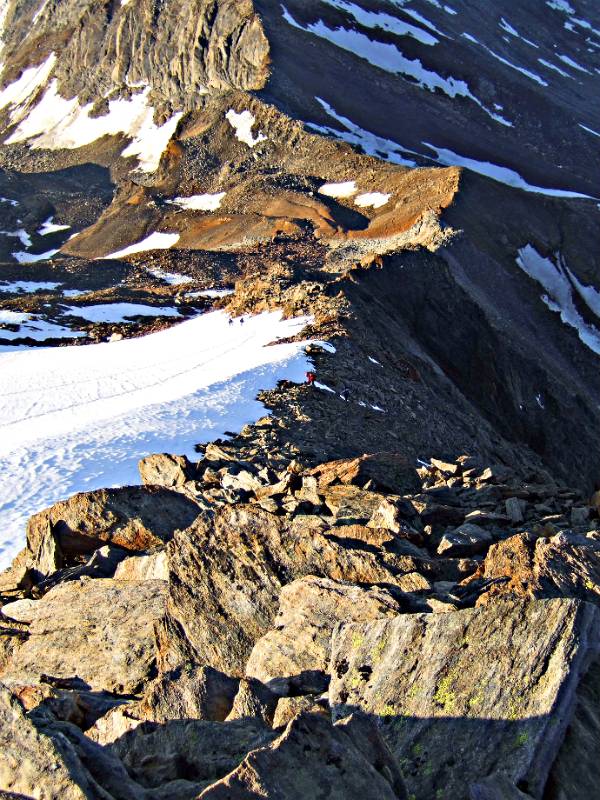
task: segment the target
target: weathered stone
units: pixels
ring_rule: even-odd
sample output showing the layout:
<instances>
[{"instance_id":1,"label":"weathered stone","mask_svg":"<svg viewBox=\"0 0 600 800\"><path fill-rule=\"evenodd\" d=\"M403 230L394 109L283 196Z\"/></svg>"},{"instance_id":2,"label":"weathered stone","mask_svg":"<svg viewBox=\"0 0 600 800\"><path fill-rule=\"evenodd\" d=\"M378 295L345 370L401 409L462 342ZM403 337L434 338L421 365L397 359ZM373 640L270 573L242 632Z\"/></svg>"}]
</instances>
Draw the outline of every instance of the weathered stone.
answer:
<instances>
[{"instance_id":1,"label":"weathered stone","mask_svg":"<svg viewBox=\"0 0 600 800\"><path fill-rule=\"evenodd\" d=\"M368 480L372 482L371 486L376 489L400 494L413 490L417 485L414 468L405 458L398 454L392 453L379 452L365 455L352 459L343 459L321 464L308 473L318 478L319 487L326 487L335 483L352 484L364 487Z\"/></svg>"},{"instance_id":2,"label":"weathered stone","mask_svg":"<svg viewBox=\"0 0 600 800\"><path fill-rule=\"evenodd\" d=\"M515 497L510 497L505 500L505 507L507 516L508 516L513 524L521 523L524 519L524 512L527 506L527 503L519 498Z\"/></svg>"},{"instance_id":3,"label":"weathered stone","mask_svg":"<svg viewBox=\"0 0 600 800\"><path fill-rule=\"evenodd\" d=\"M187 531L178 533L169 548L170 582L167 616L159 631L161 671L166 671L188 661L208 664L229 674L243 675L252 647L272 626L282 586L300 577L311 575L362 584L397 584L405 574L426 568L430 561L354 545L322 530L326 527L318 518L299 516L292 521L266 513L252 504L219 508L213 520L200 519Z\"/></svg>"},{"instance_id":4,"label":"weathered stone","mask_svg":"<svg viewBox=\"0 0 600 800\"><path fill-rule=\"evenodd\" d=\"M582 507L575 507L575 506L571 508L570 517L570 522L572 526L580 526L585 525L588 523L590 515L590 510L588 506Z\"/></svg>"},{"instance_id":5,"label":"weathered stone","mask_svg":"<svg viewBox=\"0 0 600 800\"><path fill-rule=\"evenodd\" d=\"M439 788L456 800L468 797L468 786L498 772L539 798L573 711L575 689L590 663L599 653L600 612L591 605L573 600L499 602L484 608L459 611L450 614L412 615L369 623L340 625L334 633L332 644L332 678L329 695L334 718L358 707L381 717L384 735L403 768L410 792L419 800L430 800Z\"/></svg>"},{"instance_id":6,"label":"weathered stone","mask_svg":"<svg viewBox=\"0 0 600 800\"><path fill-rule=\"evenodd\" d=\"M455 475L461 471L461 467L457 464L445 462L435 458L430 458L430 464L440 471L446 474L451 475Z\"/></svg>"},{"instance_id":7,"label":"weathered stone","mask_svg":"<svg viewBox=\"0 0 600 800\"><path fill-rule=\"evenodd\" d=\"M279 698L272 723L274 729L286 726L290 721L303 712L316 713L327 713L323 707L318 705L314 697L310 695L286 697Z\"/></svg>"},{"instance_id":8,"label":"weathered stone","mask_svg":"<svg viewBox=\"0 0 600 800\"><path fill-rule=\"evenodd\" d=\"M198 505L179 493L158 487L125 487L118 489L106 489L77 494L65 501L61 501L30 518L27 529L27 542L29 551L36 555L50 528L67 564L92 552L106 542L128 550L140 551L160 546L169 541L177 528L185 528L195 520L199 512Z\"/></svg>"},{"instance_id":9,"label":"weathered stone","mask_svg":"<svg viewBox=\"0 0 600 800\"><path fill-rule=\"evenodd\" d=\"M237 767L249 751L268 745L278 735L256 719L247 719L228 722L215 722L196 720L174 720L159 724L147 722L132 729L106 747L109 752L121 760L132 778L147 788L157 787L170 781L181 779L210 782L219 780Z\"/></svg>"},{"instance_id":10,"label":"weathered stone","mask_svg":"<svg viewBox=\"0 0 600 800\"><path fill-rule=\"evenodd\" d=\"M237 473L226 472L222 477L221 482L223 488L235 491L242 491L252 493L261 488L264 484L257 476L246 470L241 470Z\"/></svg>"},{"instance_id":11,"label":"weathered stone","mask_svg":"<svg viewBox=\"0 0 600 800\"><path fill-rule=\"evenodd\" d=\"M518 534L495 544L490 548L483 565L482 575L484 579L508 578L504 582L493 584L477 603L484 604L503 595L522 597L549 598L554 597L578 597L600 605L600 541L583 535L565 532L548 537L538 537L529 533Z\"/></svg>"},{"instance_id":12,"label":"weathered stone","mask_svg":"<svg viewBox=\"0 0 600 800\"><path fill-rule=\"evenodd\" d=\"M43 719L35 720L26 715L21 703L0 683L0 788L15 797L40 798L44 800L137 800L144 797L143 790L130 779L120 763L115 759L103 754L100 747L89 741L73 727L65 724L53 726ZM88 767L97 768L97 774L91 774Z\"/></svg>"},{"instance_id":13,"label":"weathered stone","mask_svg":"<svg viewBox=\"0 0 600 800\"><path fill-rule=\"evenodd\" d=\"M324 715L303 713L291 721L282 734L269 746L250 753L235 771L202 793L203 800L240 800L248 798L279 798L283 800L317 797L330 800L407 800L402 778L374 725L358 715L333 727Z\"/></svg>"},{"instance_id":14,"label":"weathered stone","mask_svg":"<svg viewBox=\"0 0 600 800\"><path fill-rule=\"evenodd\" d=\"M145 580L168 580L168 564L166 550L160 550L153 553L131 556L120 562L114 574L114 580L128 580L138 581Z\"/></svg>"},{"instance_id":15,"label":"weathered stone","mask_svg":"<svg viewBox=\"0 0 600 800\"><path fill-rule=\"evenodd\" d=\"M342 485L338 486L328 486L322 490L324 501L338 524L367 523L376 509L380 505L382 498L379 494L363 490L358 487Z\"/></svg>"},{"instance_id":16,"label":"weathered stone","mask_svg":"<svg viewBox=\"0 0 600 800\"><path fill-rule=\"evenodd\" d=\"M239 681L207 666L190 666L186 665L168 673L162 674L146 687L138 712L143 719L158 722L180 719L198 719L214 721L222 721L226 719L232 708L239 686Z\"/></svg>"},{"instance_id":17,"label":"weathered stone","mask_svg":"<svg viewBox=\"0 0 600 800\"><path fill-rule=\"evenodd\" d=\"M251 678L239 680L239 688L227 720L255 718L271 726L278 700L278 695L258 680Z\"/></svg>"},{"instance_id":18,"label":"weathered stone","mask_svg":"<svg viewBox=\"0 0 600 800\"><path fill-rule=\"evenodd\" d=\"M133 730L144 722L142 718L139 714L139 703L128 703L114 708L97 720L86 733L89 738L101 745L107 745L112 743L124 736L128 732Z\"/></svg>"},{"instance_id":19,"label":"weathered stone","mask_svg":"<svg viewBox=\"0 0 600 800\"><path fill-rule=\"evenodd\" d=\"M396 533L400 533L403 522L402 517L396 505L385 498L372 514L371 518L367 524L367 527L376 528L382 528Z\"/></svg>"},{"instance_id":20,"label":"weathered stone","mask_svg":"<svg viewBox=\"0 0 600 800\"><path fill-rule=\"evenodd\" d=\"M532 796L524 794L505 776L500 775L498 776L492 776L472 785L470 788L469 796L470 800L528 800Z\"/></svg>"},{"instance_id":21,"label":"weathered stone","mask_svg":"<svg viewBox=\"0 0 600 800\"><path fill-rule=\"evenodd\" d=\"M173 455L165 453L148 455L139 461L138 467L143 484L168 488L182 487L186 482L195 479L198 471L196 465L189 461L188 457L181 455Z\"/></svg>"},{"instance_id":22,"label":"weathered stone","mask_svg":"<svg viewBox=\"0 0 600 800\"><path fill-rule=\"evenodd\" d=\"M282 589L279 599L279 612L273 623L273 629L264 635L254 646L246 667L247 674L266 682L274 678L297 675L305 671L318 670L326 671L329 663L331 634L336 624L341 621L365 621L400 613L400 605L387 590L376 587L368 588L310 576L293 581Z\"/></svg>"},{"instance_id":23,"label":"weathered stone","mask_svg":"<svg viewBox=\"0 0 600 800\"><path fill-rule=\"evenodd\" d=\"M35 615L35 608L39 601L31 599L22 599L3 605L1 611L3 616L12 621L31 623L32 619Z\"/></svg>"},{"instance_id":24,"label":"weathered stone","mask_svg":"<svg viewBox=\"0 0 600 800\"><path fill-rule=\"evenodd\" d=\"M166 585L164 581L116 581L108 579L88 580L84 582L69 582L55 587L35 605L27 641L17 649L3 671L3 681L14 683L37 683L42 673L60 677L78 676L93 689L126 693L137 692L155 668L154 626L164 612Z\"/></svg>"},{"instance_id":25,"label":"weathered stone","mask_svg":"<svg viewBox=\"0 0 600 800\"><path fill-rule=\"evenodd\" d=\"M452 531L447 531L442 537L437 549L437 554L451 557L471 556L484 552L493 541L492 533L474 524L466 522L458 528Z\"/></svg>"}]
</instances>

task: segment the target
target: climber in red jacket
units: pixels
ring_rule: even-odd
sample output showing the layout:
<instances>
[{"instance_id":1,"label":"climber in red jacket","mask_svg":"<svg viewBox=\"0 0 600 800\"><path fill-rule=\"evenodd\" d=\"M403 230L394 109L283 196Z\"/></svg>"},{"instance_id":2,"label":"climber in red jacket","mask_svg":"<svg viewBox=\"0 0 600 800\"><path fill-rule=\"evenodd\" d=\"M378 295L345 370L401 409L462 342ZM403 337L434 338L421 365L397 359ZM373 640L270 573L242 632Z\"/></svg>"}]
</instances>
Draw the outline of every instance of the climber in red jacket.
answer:
<instances>
[{"instance_id":1,"label":"climber in red jacket","mask_svg":"<svg viewBox=\"0 0 600 800\"><path fill-rule=\"evenodd\" d=\"M314 383L316 376L314 372L310 371L309 370L306 374L307 384L311 385Z\"/></svg>"}]
</instances>

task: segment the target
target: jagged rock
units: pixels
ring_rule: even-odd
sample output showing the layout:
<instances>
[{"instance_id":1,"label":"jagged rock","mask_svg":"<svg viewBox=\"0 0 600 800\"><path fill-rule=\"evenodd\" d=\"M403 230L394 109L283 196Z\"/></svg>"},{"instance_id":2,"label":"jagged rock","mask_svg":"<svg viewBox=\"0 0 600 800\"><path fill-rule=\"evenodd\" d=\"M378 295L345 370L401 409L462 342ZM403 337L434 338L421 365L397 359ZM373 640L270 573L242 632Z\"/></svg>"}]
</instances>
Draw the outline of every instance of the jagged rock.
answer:
<instances>
[{"instance_id":1,"label":"jagged rock","mask_svg":"<svg viewBox=\"0 0 600 800\"><path fill-rule=\"evenodd\" d=\"M187 482L197 477L197 467L186 456L162 453L149 455L139 461L138 467L143 484L153 486L161 486L167 488L181 487Z\"/></svg>"},{"instance_id":2,"label":"jagged rock","mask_svg":"<svg viewBox=\"0 0 600 800\"><path fill-rule=\"evenodd\" d=\"M259 719L267 725L271 726L278 701L278 695L257 679L240 679L239 688L234 700L232 708L227 718L229 720L251 718Z\"/></svg>"},{"instance_id":3,"label":"jagged rock","mask_svg":"<svg viewBox=\"0 0 600 800\"><path fill-rule=\"evenodd\" d=\"M346 800L406 800L407 796L400 773L373 724L368 720L355 716L343 724L333 725L321 714L302 714L291 721L283 733L269 746L250 753L235 771L205 791L200 797L210 800L236 800L278 797L282 800L295 800L299 797L314 797Z\"/></svg>"},{"instance_id":4,"label":"jagged rock","mask_svg":"<svg viewBox=\"0 0 600 800\"><path fill-rule=\"evenodd\" d=\"M150 676L155 667L154 626L164 613L166 586L164 581L118 581L107 579L89 579L83 582L69 582L55 587L36 604L26 640L16 651L3 670L2 680L13 683L37 683L43 673L59 677L78 676L93 689L125 693L137 691Z\"/></svg>"},{"instance_id":5,"label":"jagged rock","mask_svg":"<svg viewBox=\"0 0 600 800\"><path fill-rule=\"evenodd\" d=\"M376 528L380 528L391 531L395 533L401 533L403 522L401 513L396 505L385 498L374 511L366 527Z\"/></svg>"},{"instance_id":6,"label":"jagged rock","mask_svg":"<svg viewBox=\"0 0 600 800\"><path fill-rule=\"evenodd\" d=\"M31 623L33 616L35 616L35 608L39 601L31 599L22 599L3 605L1 611L2 615L12 621L27 623Z\"/></svg>"},{"instance_id":7,"label":"jagged rock","mask_svg":"<svg viewBox=\"0 0 600 800\"><path fill-rule=\"evenodd\" d=\"M247 470L242 469L238 473L234 474L230 472L226 472L223 476L221 482L224 489L229 489L235 491L244 491L250 493L255 492L263 486L262 482L258 477Z\"/></svg>"},{"instance_id":8,"label":"jagged rock","mask_svg":"<svg viewBox=\"0 0 600 800\"><path fill-rule=\"evenodd\" d=\"M309 576L292 582L282 589L279 599L279 611L273 623L273 629L264 635L254 646L246 667L247 674L266 682L278 677L298 675L306 671L328 670L331 634L336 624L341 621L365 621L400 613L400 605L387 590L376 587L362 587L328 579Z\"/></svg>"},{"instance_id":9,"label":"jagged rock","mask_svg":"<svg viewBox=\"0 0 600 800\"><path fill-rule=\"evenodd\" d=\"M582 507L575 507L575 506L571 508L570 517L570 522L572 526L580 526L585 525L588 523L590 515L590 510L588 506Z\"/></svg>"},{"instance_id":10,"label":"jagged rock","mask_svg":"<svg viewBox=\"0 0 600 800\"><path fill-rule=\"evenodd\" d=\"M487 607L440 614L403 616L369 623L341 625L334 633L332 644L332 677L329 696L334 717L339 717L358 707L381 717L383 734L402 767L410 790L418 800L429 800L440 789L457 800L468 797L468 787L497 771L539 798L574 709L574 693L591 660L598 657L600 613L593 605L574 600L504 601Z\"/></svg>"},{"instance_id":11,"label":"jagged rock","mask_svg":"<svg viewBox=\"0 0 600 800\"><path fill-rule=\"evenodd\" d=\"M558 597L578 597L600 605L600 542L595 538L569 532L562 532L548 538L529 533L517 534L490 547L482 568L482 577L487 580L506 578L504 582L495 584L478 600L478 604L486 604L502 595L543 598Z\"/></svg>"},{"instance_id":12,"label":"jagged rock","mask_svg":"<svg viewBox=\"0 0 600 800\"><path fill-rule=\"evenodd\" d=\"M274 729L280 728L287 725L290 721L303 712L316 713L327 713L325 709L317 703L314 696L310 695L302 695L304 696L284 697L279 698L272 723Z\"/></svg>"},{"instance_id":13,"label":"jagged rock","mask_svg":"<svg viewBox=\"0 0 600 800\"><path fill-rule=\"evenodd\" d=\"M136 581L145 580L168 580L168 564L166 550L160 550L153 553L130 556L119 563L114 574L114 580L132 580Z\"/></svg>"},{"instance_id":14,"label":"jagged rock","mask_svg":"<svg viewBox=\"0 0 600 800\"><path fill-rule=\"evenodd\" d=\"M144 798L143 790L132 781L118 761L106 754L92 742L87 743L84 736L71 725L51 725L43 718L35 720L26 715L21 703L0 683L0 789L20 797L37 797L48 800L135 800Z\"/></svg>"},{"instance_id":15,"label":"jagged rock","mask_svg":"<svg viewBox=\"0 0 600 800\"><path fill-rule=\"evenodd\" d=\"M413 468L404 457L398 454L379 452L381 453L366 454L353 459L342 459L321 464L308 472L317 478L319 487L324 488L338 482L342 484L351 484L363 487L368 481L373 481L373 488L400 494L413 490L417 485Z\"/></svg>"},{"instance_id":16,"label":"jagged rock","mask_svg":"<svg viewBox=\"0 0 600 800\"><path fill-rule=\"evenodd\" d=\"M493 541L492 533L474 524L467 522L452 531L447 531L442 537L437 549L437 554L450 557L472 556L484 552Z\"/></svg>"},{"instance_id":17,"label":"jagged rock","mask_svg":"<svg viewBox=\"0 0 600 800\"><path fill-rule=\"evenodd\" d=\"M228 722L215 722L196 720L174 720L159 724L145 722L126 733L107 746L107 750L124 764L131 777L145 787L153 788L177 779L212 782L219 780L237 767L249 751L268 745L278 735L256 719L245 719Z\"/></svg>"},{"instance_id":18,"label":"jagged rock","mask_svg":"<svg viewBox=\"0 0 600 800\"><path fill-rule=\"evenodd\" d=\"M177 533L169 547L170 581L167 615L159 630L160 668L164 672L188 661L208 664L229 674L244 675L246 662L254 644L271 628L282 586L300 577L311 575L363 584L397 584L405 574L428 569L429 561L356 546L327 533L322 521L300 516L290 521L265 512L254 505L224 506L216 512L214 520L200 519L186 531Z\"/></svg>"},{"instance_id":19,"label":"jagged rock","mask_svg":"<svg viewBox=\"0 0 600 800\"><path fill-rule=\"evenodd\" d=\"M139 709L139 703L128 703L114 708L94 722L96 723L85 733L89 738L101 745L106 745L111 744L142 724L144 721L138 713Z\"/></svg>"},{"instance_id":20,"label":"jagged rock","mask_svg":"<svg viewBox=\"0 0 600 800\"><path fill-rule=\"evenodd\" d=\"M470 800L529 800L530 794L524 794L505 776L500 775L490 777L470 787L469 796Z\"/></svg>"},{"instance_id":21,"label":"jagged rock","mask_svg":"<svg viewBox=\"0 0 600 800\"><path fill-rule=\"evenodd\" d=\"M142 719L158 722L180 719L198 719L214 721L222 721L226 719L232 708L239 686L239 681L207 666L185 666L158 677L147 686L139 706L139 713Z\"/></svg>"},{"instance_id":22,"label":"jagged rock","mask_svg":"<svg viewBox=\"0 0 600 800\"><path fill-rule=\"evenodd\" d=\"M61 583L78 580L85 577L98 578L105 578L112 577L121 561L127 556L127 550L108 544L94 551L86 562L74 566L57 569L58 562L45 563L37 557L33 562L37 566L38 582L31 590L31 594L36 598L42 596L55 586ZM52 543L57 544L54 535L49 531L41 550L45 550L45 544ZM39 581L39 575L47 570L51 572L46 577ZM55 547L54 552L60 553L60 563L64 562L62 551Z\"/></svg>"},{"instance_id":23,"label":"jagged rock","mask_svg":"<svg viewBox=\"0 0 600 800\"><path fill-rule=\"evenodd\" d=\"M461 467L457 464L445 462L435 458L430 458L430 464L443 473L450 475L455 475L461 471Z\"/></svg>"},{"instance_id":24,"label":"jagged rock","mask_svg":"<svg viewBox=\"0 0 600 800\"><path fill-rule=\"evenodd\" d=\"M37 554L50 534L59 547L65 565L92 552L107 542L127 550L141 551L163 545L170 540L175 530L189 526L198 516L199 506L179 493L158 487L125 487L117 489L106 489L76 494L72 497L34 515L29 521L27 529L27 543L30 553ZM49 572L40 569L43 575Z\"/></svg>"},{"instance_id":25,"label":"jagged rock","mask_svg":"<svg viewBox=\"0 0 600 800\"><path fill-rule=\"evenodd\" d=\"M505 500L505 507L507 516L508 516L513 524L518 524L524 520L524 512L527 506L526 502L516 497L510 497Z\"/></svg>"},{"instance_id":26,"label":"jagged rock","mask_svg":"<svg viewBox=\"0 0 600 800\"><path fill-rule=\"evenodd\" d=\"M361 489L355 486L334 485L321 489L326 504L338 524L346 524L367 523L381 503L381 495Z\"/></svg>"}]
</instances>

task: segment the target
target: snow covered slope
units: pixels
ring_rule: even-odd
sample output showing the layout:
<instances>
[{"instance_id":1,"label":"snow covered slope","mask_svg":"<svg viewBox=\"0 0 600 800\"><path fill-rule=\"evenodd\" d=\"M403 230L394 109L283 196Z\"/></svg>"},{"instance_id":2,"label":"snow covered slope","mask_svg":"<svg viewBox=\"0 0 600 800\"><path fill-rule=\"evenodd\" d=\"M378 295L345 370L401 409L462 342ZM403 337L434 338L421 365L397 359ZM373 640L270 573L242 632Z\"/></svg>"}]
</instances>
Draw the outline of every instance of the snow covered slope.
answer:
<instances>
[{"instance_id":1,"label":"snow covered slope","mask_svg":"<svg viewBox=\"0 0 600 800\"><path fill-rule=\"evenodd\" d=\"M109 344L0 353L0 460L3 480L0 484L0 568L4 568L23 545L27 518L33 513L74 492L138 482L137 462L143 455L168 450L194 456L194 444L240 428L260 416L264 408L255 398L258 390L273 387L279 379L301 380L309 365L300 344L266 344L296 334L306 325L308 318L282 320L280 313L267 313L229 324L227 315L220 311L203 315L156 334Z\"/></svg>"}]
</instances>

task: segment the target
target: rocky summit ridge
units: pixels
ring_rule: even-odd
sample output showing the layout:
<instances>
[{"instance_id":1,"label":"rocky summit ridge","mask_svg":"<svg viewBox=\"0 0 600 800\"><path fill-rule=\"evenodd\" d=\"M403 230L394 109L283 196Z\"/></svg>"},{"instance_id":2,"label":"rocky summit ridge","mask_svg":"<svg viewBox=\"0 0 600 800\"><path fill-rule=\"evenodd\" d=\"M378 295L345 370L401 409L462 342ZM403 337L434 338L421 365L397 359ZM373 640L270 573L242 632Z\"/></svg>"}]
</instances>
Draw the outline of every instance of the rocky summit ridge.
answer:
<instances>
[{"instance_id":1,"label":"rocky summit ridge","mask_svg":"<svg viewBox=\"0 0 600 800\"><path fill-rule=\"evenodd\" d=\"M600 671L599 313L598 189L589 169L597 156L600 122L592 102L600 68L600 18L589 0L485 4L450 1L248 0L8 0L0 3L2 71L0 75L0 348L81 347L139 337L218 309L239 326L252 315L276 311L307 323L292 339L300 343L315 381L282 380L258 394L266 412L252 423L196 444L196 456L156 452L141 459L137 484L79 491L30 516L24 547L0 578L0 798L147 800L338 798L342 800L590 800L599 795ZM90 308L129 307L129 314L90 316Z\"/></svg>"}]
</instances>

